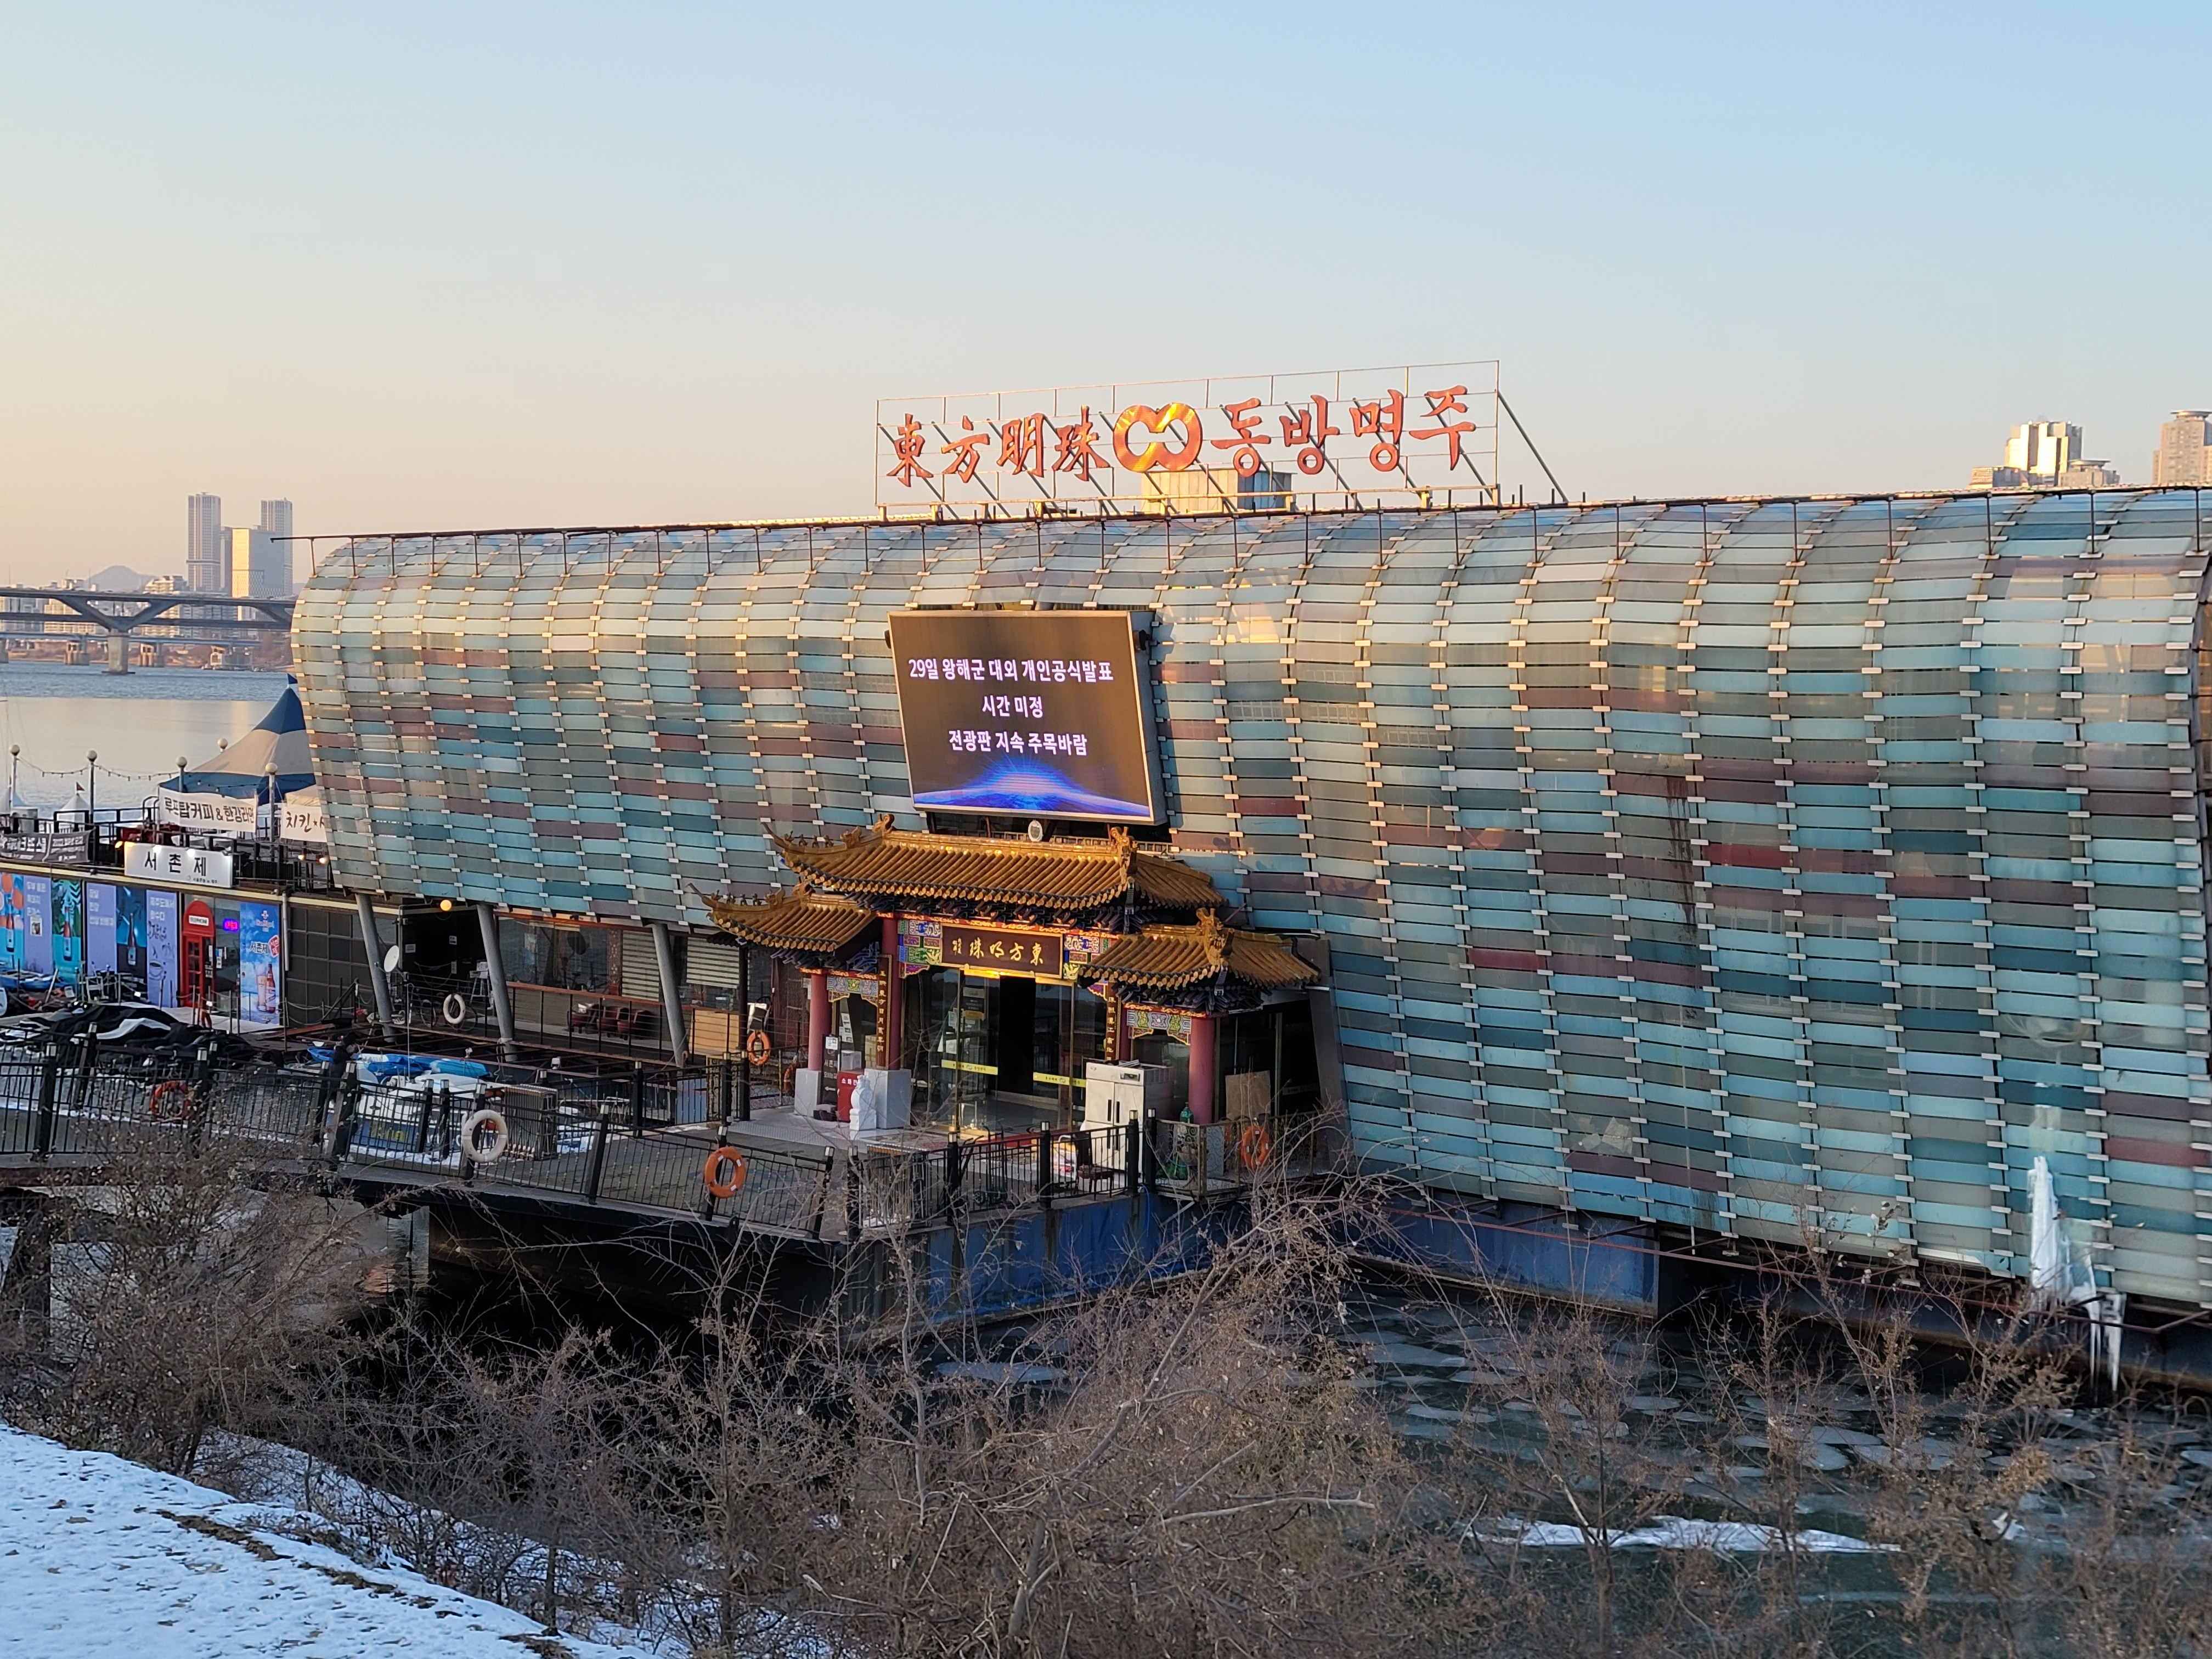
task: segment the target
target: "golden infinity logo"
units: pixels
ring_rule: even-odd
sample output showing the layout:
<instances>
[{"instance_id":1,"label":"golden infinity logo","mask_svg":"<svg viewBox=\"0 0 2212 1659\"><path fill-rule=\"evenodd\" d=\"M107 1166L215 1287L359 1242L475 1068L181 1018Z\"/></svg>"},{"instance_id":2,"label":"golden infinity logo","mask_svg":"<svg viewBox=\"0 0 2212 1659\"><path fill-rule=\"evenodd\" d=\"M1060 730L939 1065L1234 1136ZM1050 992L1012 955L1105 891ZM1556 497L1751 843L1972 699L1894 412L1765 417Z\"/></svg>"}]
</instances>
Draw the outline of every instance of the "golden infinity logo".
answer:
<instances>
[{"instance_id":1,"label":"golden infinity logo","mask_svg":"<svg viewBox=\"0 0 2212 1659\"><path fill-rule=\"evenodd\" d=\"M1158 469L1171 472L1186 470L1199 455L1201 441L1200 421L1195 411L1187 403L1173 402L1158 408L1135 404L1124 409L1115 419L1112 446L1121 466L1140 472ZM1180 422L1185 434L1179 448L1170 449L1169 428ZM1131 434L1141 428L1146 437L1141 447L1132 447Z\"/></svg>"}]
</instances>

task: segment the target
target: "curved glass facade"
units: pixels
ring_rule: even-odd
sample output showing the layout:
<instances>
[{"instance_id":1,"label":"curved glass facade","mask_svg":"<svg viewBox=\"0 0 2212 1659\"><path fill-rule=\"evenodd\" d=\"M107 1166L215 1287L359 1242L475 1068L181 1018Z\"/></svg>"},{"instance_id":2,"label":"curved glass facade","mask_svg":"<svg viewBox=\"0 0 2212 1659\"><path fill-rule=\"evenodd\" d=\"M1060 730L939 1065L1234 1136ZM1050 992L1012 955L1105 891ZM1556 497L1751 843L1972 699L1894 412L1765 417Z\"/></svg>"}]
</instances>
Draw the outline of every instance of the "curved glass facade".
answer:
<instances>
[{"instance_id":1,"label":"curved glass facade","mask_svg":"<svg viewBox=\"0 0 2212 1659\"><path fill-rule=\"evenodd\" d=\"M360 542L328 556L301 600L295 637L337 866L356 888L708 927L700 894L763 890L779 878L771 833L834 834L884 814L915 826L883 618L914 605L1106 605L1151 611L1159 739L1175 846L1264 927L1326 933L1352 1124L1364 1155L1461 1191L1758 1237L2026 1271L2028 1166L2041 1155L2100 1278L2132 1294L2212 1304L2212 1077L2208 1054L2197 703L2207 507L2180 491L804 526Z\"/></svg>"}]
</instances>

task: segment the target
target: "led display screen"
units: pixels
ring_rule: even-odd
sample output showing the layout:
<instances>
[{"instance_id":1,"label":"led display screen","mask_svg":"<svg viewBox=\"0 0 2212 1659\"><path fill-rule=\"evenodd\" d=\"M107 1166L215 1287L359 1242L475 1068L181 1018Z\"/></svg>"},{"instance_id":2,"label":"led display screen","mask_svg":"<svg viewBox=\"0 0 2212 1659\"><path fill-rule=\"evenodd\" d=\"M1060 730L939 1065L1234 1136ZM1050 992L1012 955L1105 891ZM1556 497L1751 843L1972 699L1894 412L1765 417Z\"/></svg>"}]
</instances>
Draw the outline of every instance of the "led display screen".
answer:
<instances>
[{"instance_id":1,"label":"led display screen","mask_svg":"<svg viewBox=\"0 0 2212 1659\"><path fill-rule=\"evenodd\" d=\"M896 612L888 618L914 800L923 810L1030 815L1130 823L1158 822L1159 794L1145 724L1150 700L1137 663L1133 629L1127 613L1107 611L934 611Z\"/></svg>"}]
</instances>

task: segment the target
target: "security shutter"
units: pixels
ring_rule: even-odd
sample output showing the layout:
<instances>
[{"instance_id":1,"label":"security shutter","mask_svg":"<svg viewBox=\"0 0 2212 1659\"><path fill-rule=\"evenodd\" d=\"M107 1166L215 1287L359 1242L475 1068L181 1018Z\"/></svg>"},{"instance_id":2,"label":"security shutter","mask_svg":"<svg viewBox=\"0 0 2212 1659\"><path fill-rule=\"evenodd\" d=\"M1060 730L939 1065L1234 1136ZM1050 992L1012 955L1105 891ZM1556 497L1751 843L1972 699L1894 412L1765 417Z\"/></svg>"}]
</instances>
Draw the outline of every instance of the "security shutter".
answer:
<instances>
[{"instance_id":1,"label":"security shutter","mask_svg":"<svg viewBox=\"0 0 2212 1659\"><path fill-rule=\"evenodd\" d=\"M692 987L737 990L739 979L739 948L734 942L721 939L693 938L688 944L685 983Z\"/></svg>"},{"instance_id":2,"label":"security shutter","mask_svg":"<svg viewBox=\"0 0 2212 1659\"><path fill-rule=\"evenodd\" d=\"M653 935L649 932L625 932L621 934L621 995L641 1000L658 1000L661 994Z\"/></svg>"}]
</instances>

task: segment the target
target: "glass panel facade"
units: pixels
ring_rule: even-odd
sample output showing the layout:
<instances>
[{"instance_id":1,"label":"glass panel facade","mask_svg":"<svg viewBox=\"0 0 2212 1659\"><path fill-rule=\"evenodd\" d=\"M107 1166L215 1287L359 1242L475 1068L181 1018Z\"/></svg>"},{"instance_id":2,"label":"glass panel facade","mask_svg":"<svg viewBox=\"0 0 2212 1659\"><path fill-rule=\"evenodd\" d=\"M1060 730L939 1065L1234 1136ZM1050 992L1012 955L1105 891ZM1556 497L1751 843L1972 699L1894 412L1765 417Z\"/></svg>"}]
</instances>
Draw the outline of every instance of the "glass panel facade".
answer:
<instances>
[{"instance_id":1,"label":"glass panel facade","mask_svg":"<svg viewBox=\"0 0 2212 1659\"><path fill-rule=\"evenodd\" d=\"M2180 491L813 526L356 543L327 558L301 599L295 636L337 866L350 885L616 921L708 926L699 892L763 892L781 879L770 836L837 834L883 815L915 827L884 637L886 614L910 605L1108 605L1150 613L1157 728L1175 845L1258 926L1327 935L1346 1110L1363 1156L1464 1192L1797 1243L2025 1271L2028 1169L2045 1158L2079 1243L2118 1289L2194 1304L2212 1301L2212 1067L2208 1067L2199 714L2205 503ZM948 989L937 1030L959 1051L964 1005Z\"/></svg>"}]
</instances>

